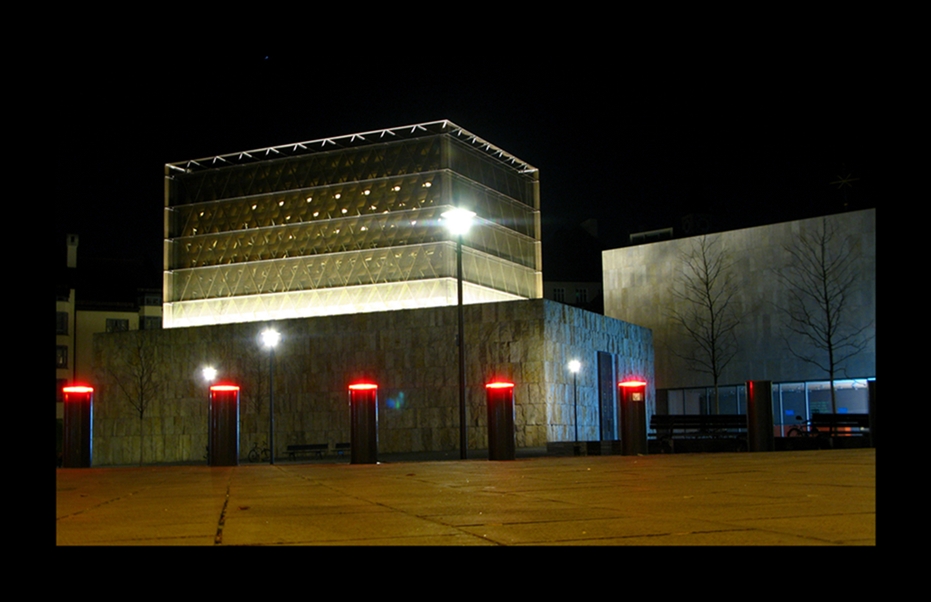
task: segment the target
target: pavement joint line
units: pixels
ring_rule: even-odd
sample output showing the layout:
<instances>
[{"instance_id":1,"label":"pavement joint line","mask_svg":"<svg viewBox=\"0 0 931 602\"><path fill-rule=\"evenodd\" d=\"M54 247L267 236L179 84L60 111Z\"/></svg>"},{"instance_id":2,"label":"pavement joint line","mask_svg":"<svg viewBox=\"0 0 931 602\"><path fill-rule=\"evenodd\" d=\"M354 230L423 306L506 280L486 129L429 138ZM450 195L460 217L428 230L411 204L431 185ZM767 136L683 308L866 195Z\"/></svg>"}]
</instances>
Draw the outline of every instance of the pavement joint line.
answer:
<instances>
[{"instance_id":1,"label":"pavement joint line","mask_svg":"<svg viewBox=\"0 0 931 602\"><path fill-rule=\"evenodd\" d=\"M353 499L382 508L421 520L452 529L466 536L492 542L498 545L507 545L506 543L494 541L485 536L482 536L463 530L470 525L452 525L432 517L437 515L430 515L413 513L400 508L389 505L385 503L367 499L325 483L304 475L295 475L300 478L311 482ZM420 482L428 483L427 479ZM503 495L505 492L495 492Z\"/></svg>"},{"instance_id":2,"label":"pavement joint line","mask_svg":"<svg viewBox=\"0 0 931 602\"><path fill-rule=\"evenodd\" d=\"M102 507L124 499L130 498L143 490L139 490L137 491L133 491L126 495L120 496L106 500L94 505L77 511L67 515L56 518L56 522L67 518L71 518Z\"/></svg>"},{"instance_id":3,"label":"pavement joint line","mask_svg":"<svg viewBox=\"0 0 931 602\"><path fill-rule=\"evenodd\" d=\"M225 523L225 517L230 498L230 492L232 477L232 470L227 484L226 495L223 507L221 511L215 536L214 545L222 545L222 534Z\"/></svg>"}]
</instances>

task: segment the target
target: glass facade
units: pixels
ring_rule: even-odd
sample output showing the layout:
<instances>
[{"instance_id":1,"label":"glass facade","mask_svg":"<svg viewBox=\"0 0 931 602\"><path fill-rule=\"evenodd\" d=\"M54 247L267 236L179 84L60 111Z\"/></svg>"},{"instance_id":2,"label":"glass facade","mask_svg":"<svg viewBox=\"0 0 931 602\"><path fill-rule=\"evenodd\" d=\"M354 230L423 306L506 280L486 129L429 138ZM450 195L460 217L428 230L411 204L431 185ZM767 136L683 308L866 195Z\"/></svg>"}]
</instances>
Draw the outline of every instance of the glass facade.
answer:
<instances>
[{"instance_id":1,"label":"glass facade","mask_svg":"<svg viewBox=\"0 0 931 602\"><path fill-rule=\"evenodd\" d=\"M831 413L830 381L809 381L805 382L772 383L775 436L785 436L792 427L810 420L813 413ZM676 415L691 414L713 414L714 388L667 389L667 413ZM864 414L869 412L868 379L845 379L835 381L837 413ZM747 410L745 385L719 387L720 414L745 414Z\"/></svg>"},{"instance_id":2,"label":"glass facade","mask_svg":"<svg viewBox=\"0 0 931 602\"><path fill-rule=\"evenodd\" d=\"M163 326L172 327L456 304L456 240L444 226L441 214L457 205L477 213L471 230L463 238L464 302L469 303L542 297L538 170L449 122L442 121L166 165L165 268Z\"/></svg>"}]
</instances>

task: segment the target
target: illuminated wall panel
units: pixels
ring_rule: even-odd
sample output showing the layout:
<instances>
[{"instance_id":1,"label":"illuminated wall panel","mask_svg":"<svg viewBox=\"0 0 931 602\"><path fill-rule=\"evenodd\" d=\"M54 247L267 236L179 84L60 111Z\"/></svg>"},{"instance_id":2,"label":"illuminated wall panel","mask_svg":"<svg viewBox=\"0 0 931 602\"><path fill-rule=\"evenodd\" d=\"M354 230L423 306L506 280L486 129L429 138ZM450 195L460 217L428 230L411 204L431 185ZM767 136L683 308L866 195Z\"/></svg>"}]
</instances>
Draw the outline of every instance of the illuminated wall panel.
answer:
<instances>
[{"instance_id":1,"label":"illuminated wall panel","mask_svg":"<svg viewBox=\"0 0 931 602\"><path fill-rule=\"evenodd\" d=\"M285 317L380 311L390 306L416 307L456 303L455 295L436 295L437 283L456 276L455 242L442 223L441 213L459 205L477 213L472 229L464 238L464 280L475 293L473 302L542 297L538 170L447 121L443 121L166 165L164 327L171 327ZM342 295L330 289L353 289ZM280 305L281 315L269 308Z\"/></svg>"}]
</instances>

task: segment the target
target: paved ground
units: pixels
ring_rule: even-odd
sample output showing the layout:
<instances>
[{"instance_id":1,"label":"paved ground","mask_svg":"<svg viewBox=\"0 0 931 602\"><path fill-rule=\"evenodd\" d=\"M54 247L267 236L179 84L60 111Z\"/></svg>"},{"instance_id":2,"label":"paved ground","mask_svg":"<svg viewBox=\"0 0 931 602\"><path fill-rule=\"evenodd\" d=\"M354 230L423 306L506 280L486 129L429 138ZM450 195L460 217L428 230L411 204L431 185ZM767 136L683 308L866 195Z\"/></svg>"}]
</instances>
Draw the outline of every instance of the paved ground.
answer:
<instances>
[{"instance_id":1,"label":"paved ground","mask_svg":"<svg viewBox=\"0 0 931 602\"><path fill-rule=\"evenodd\" d=\"M345 462L286 463L219 468L180 466L127 468L57 469L57 544L62 545L449 545L457 546L542 545L876 545L875 449L786 452L523 458L508 463L483 460L389 461L376 465L351 465Z\"/></svg>"}]
</instances>

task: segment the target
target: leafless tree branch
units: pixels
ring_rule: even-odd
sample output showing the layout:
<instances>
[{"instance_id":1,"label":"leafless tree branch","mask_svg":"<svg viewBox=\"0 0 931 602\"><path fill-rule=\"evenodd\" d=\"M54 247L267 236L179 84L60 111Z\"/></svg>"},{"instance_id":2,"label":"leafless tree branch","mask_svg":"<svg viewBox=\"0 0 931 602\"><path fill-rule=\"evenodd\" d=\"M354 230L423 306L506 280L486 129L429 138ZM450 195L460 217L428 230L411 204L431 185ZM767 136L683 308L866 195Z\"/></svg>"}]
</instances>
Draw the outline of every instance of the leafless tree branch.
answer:
<instances>
[{"instance_id":1,"label":"leafless tree branch","mask_svg":"<svg viewBox=\"0 0 931 602\"><path fill-rule=\"evenodd\" d=\"M787 350L795 357L824 371L830 379L832 414L837 412L834 382L837 374L845 371L845 361L864 350L873 336L866 336L873 322L861 325L852 324L849 309L850 297L860 275L857 271L854 252L840 237L829 219L823 218L817 228L801 233L796 241L783 247L790 259L788 265L776 274L786 289L786 303L779 308L783 317L784 339Z\"/></svg>"},{"instance_id":2,"label":"leafless tree branch","mask_svg":"<svg viewBox=\"0 0 931 602\"><path fill-rule=\"evenodd\" d=\"M718 386L720 377L737 352L735 330L741 321L736 311L735 297L738 289L733 277L731 259L715 240L704 236L694 241L690 249L680 255L682 268L673 286L673 294L679 302L669 316L686 334L691 343L689 347L673 349L674 353L685 361L691 370L707 374L712 377L715 393L715 413L720 412Z\"/></svg>"},{"instance_id":3,"label":"leafless tree branch","mask_svg":"<svg viewBox=\"0 0 931 602\"><path fill-rule=\"evenodd\" d=\"M144 460L144 416L151 403L158 395L159 387L159 379L155 346L145 339L142 333L134 333L132 341L109 370L110 375L122 397L138 414L140 422L140 466Z\"/></svg>"}]
</instances>

